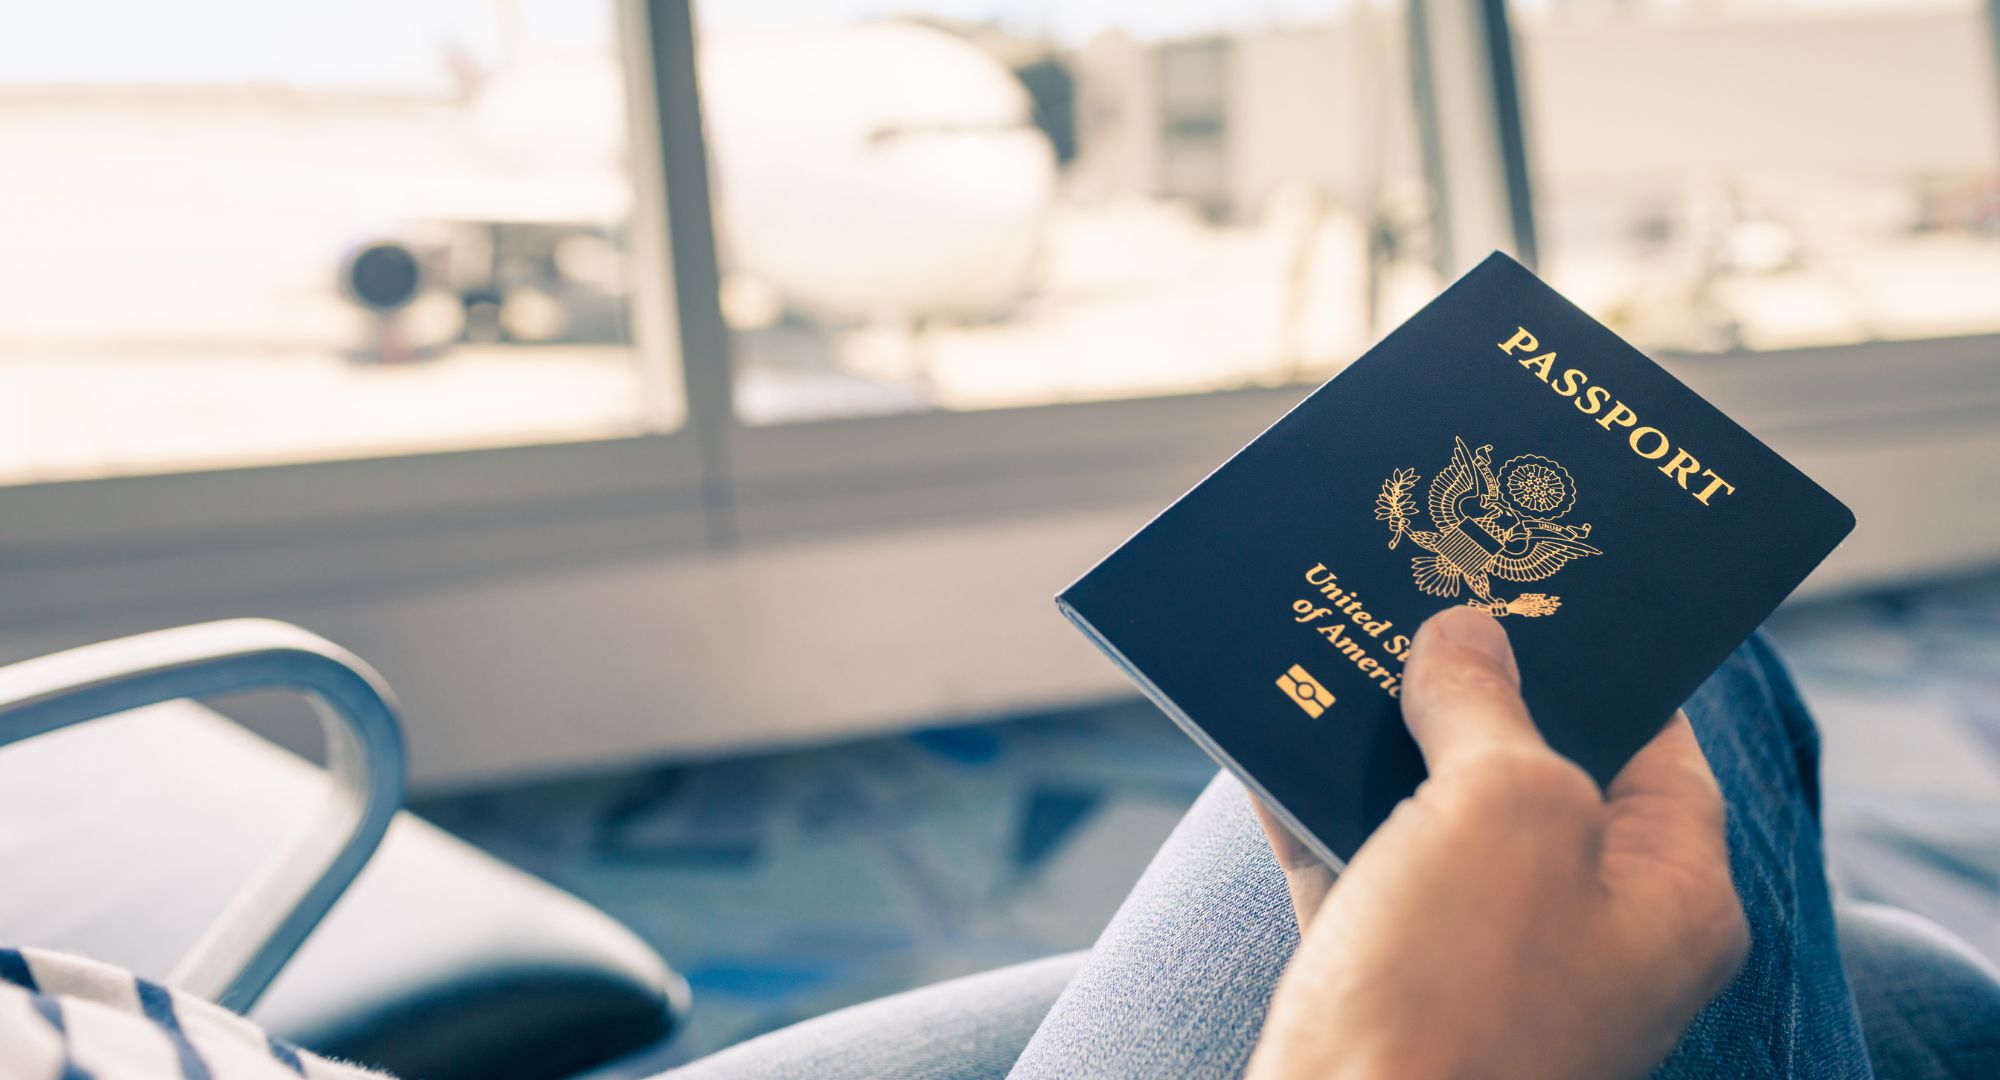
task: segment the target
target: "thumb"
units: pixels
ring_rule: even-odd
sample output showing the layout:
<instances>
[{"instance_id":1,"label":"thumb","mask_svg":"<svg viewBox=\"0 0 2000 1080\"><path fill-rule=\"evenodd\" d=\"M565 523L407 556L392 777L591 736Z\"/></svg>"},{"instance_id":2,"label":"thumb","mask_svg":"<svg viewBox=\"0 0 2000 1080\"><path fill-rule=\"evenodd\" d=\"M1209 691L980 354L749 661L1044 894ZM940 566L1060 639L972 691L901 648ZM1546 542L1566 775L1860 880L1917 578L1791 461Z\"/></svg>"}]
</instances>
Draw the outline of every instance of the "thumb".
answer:
<instances>
[{"instance_id":1,"label":"thumb","mask_svg":"<svg viewBox=\"0 0 2000 1080\"><path fill-rule=\"evenodd\" d=\"M1401 698L1405 720L1432 774L1444 771L1455 761L1501 749L1547 749L1519 694L1519 675L1505 630L1495 618L1468 605L1446 609L1426 620L1416 636L1407 665Z\"/></svg>"}]
</instances>

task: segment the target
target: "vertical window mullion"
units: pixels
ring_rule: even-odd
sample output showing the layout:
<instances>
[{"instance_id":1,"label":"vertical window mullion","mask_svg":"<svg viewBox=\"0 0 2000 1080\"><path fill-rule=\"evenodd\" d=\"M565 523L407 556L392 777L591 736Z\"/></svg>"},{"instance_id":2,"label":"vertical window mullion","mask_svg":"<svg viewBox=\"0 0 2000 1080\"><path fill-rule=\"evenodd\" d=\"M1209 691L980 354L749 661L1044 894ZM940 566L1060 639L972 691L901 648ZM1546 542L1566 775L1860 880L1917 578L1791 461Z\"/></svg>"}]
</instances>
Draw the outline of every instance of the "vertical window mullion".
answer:
<instances>
[{"instance_id":1,"label":"vertical window mullion","mask_svg":"<svg viewBox=\"0 0 2000 1080\"><path fill-rule=\"evenodd\" d=\"M695 439L710 543L720 546L734 542L729 448L735 426L730 335L720 310L718 257L714 232L709 163L699 95L692 4L687 0L626 0L643 7L643 32L636 35L646 53L644 66L657 138L645 140L655 157L639 174L658 176L657 187L641 186L637 198L664 199L664 215L650 214L656 237L664 230L663 249L674 302L673 324L677 332L686 400L686 424Z\"/></svg>"}]
</instances>

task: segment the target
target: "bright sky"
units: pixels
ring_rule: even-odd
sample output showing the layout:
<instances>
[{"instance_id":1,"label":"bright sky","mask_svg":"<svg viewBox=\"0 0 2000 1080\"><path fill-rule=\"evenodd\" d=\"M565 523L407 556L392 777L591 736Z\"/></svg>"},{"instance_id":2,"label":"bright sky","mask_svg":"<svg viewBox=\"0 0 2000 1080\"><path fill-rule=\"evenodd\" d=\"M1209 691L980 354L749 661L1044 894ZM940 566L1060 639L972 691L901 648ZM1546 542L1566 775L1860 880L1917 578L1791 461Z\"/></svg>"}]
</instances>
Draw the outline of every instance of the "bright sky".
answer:
<instances>
[{"instance_id":1,"label":"bright sky","mask_svg":"<svg viewBox=\"0 0 2000 1080\"><path fill-rule=\"evenodd\" d=\"M611 3L550 0L328 0L313 4L254 0L176 0L172 3L143 3L136 0L64 0L17 6L0 38L0 82L277 82L306 86L442 89L449 85L444 55L454 49L491 63L503 52L505 12L513 11L524 36L537 44L582 45L608 43L616 26ZM825 24L916 12L1000 24L1010 29L1080 41L1103 29L1119 26L1143 38L1318 18L1343 7L1344 0L729 0L708 0L697 7L704 29Z\"/></svg>"},{"instance_id":2,"label":"bright sky","mask_svg":"<svg viewBox=\"0 0 2000 1080\"><path fill-rule=\"evenodd\" d=\"M273 82L306 86L445 90L451 85L445 56L457 50L490 65L501 57L510 20L536 45L604 45L614 34L613 0L202 0L52 0L14 5L0 40L0 83ZM829 24L915 12L994 24L1013 31L1076 43L1113 27L1147 39L1226 29L1249 29L1328 19L1354 0L695 0L704 29ZM1733 0L1737 7L1937 6L1973 0ZM1550 7L1563 0L1514 0L1522 8ZM1678 7L1691 0L1652 0L1656 7Z\"/></svg>"},{"instance_id":3,"label":"bright sky","mask_svg":"<svg viewBox=\"0 0 2000 1080\"><path fill-rule=\"evenodd\" d=\"M500 5L490 0L338 0L308 4L251 0L176 0L172 3L144 3L131 0L67 0L21 6L9 16L7 33L0 37L0 82L221 82L268 81L311 86L441 88L449 85L446 50L462 50L490 63L501 52ZM609 41L612 26L608 4L531 1L514 5L525 34L537 39L580 44Z\"/></svg>"}]
</instances>

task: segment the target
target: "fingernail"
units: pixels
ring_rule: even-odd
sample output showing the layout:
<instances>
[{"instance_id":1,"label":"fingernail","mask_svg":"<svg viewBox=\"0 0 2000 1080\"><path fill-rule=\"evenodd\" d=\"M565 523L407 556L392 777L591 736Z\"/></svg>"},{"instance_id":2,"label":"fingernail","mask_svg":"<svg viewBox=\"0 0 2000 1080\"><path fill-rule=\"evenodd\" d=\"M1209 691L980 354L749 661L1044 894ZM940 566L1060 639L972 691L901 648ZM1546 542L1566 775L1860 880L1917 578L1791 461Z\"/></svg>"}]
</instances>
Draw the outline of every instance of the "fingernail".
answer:
<instances>
[{"instance_id":1,"label":"fingernail","mask_svg":"<svg viewBox=\"0 0 2000 1080\"><path fill-rule=\"evenodd\" d=\"M1447 609L1428 619L1424 627L1441 639L1471 650L1485 656L1504 668L1512 665L1511 645L1504 629L1496 618L1466 605Z\"/></svg>"}]
</instances>

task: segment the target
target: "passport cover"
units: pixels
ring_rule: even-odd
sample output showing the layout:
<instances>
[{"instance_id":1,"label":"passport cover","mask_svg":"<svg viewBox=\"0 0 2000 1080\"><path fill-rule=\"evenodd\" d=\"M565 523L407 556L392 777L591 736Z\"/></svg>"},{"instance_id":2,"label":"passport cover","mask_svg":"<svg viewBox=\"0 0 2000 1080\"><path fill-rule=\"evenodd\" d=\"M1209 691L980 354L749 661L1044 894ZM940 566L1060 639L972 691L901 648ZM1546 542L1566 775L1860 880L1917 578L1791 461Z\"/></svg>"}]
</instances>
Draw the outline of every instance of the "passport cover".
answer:
<instances>
[{"instance_id":1,"label":"passport cover","mask_svg":"<svg viewBox=\"0 0 2000 1080\"><path fill-rule=\"evenodd\" d=\"M1324 857L1339 867L1425 774L1399 712L1400 673L1418 624L1447 605L1474 604L1498 616L1516 651L1525 700L1548 742L1605 785L1676 709L1852 529L1854 517L1838 500L1662 369L1506 256L1496 253L1249 444L1058 596L1058 606L1211 754L1260 794Z\"/></svg>"}]
</instances>

